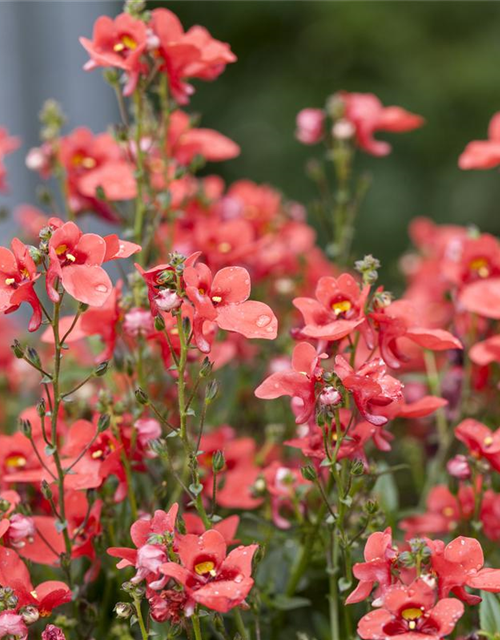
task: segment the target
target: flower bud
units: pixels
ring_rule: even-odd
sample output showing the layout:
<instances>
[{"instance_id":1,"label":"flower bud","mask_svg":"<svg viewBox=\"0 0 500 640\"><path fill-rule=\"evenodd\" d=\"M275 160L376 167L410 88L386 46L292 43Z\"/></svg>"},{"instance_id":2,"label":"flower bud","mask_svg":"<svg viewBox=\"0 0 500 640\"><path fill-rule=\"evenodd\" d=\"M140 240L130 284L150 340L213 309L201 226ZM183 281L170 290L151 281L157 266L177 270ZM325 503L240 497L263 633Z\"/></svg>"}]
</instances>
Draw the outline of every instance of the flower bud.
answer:
<instances>
[{"instance_id":1,"label":"flower bud","mask_svg":"<svg viewBox=\"0 0 500 640\"><path fill-rule=\"evenodd\" d=\"M31 438L32 432L32 426L30 421L26 419L20 419L20 429L23 434L29 439Z\"/></svg>"},{"instance_id":2,"label":"flower bud","mask_svg":"<svg viewBox=\"0 0 500 640\"><path fill-rule=\"evenodd\" d=\"M15 514L10 517L10 525L8 531L10 541L13 547L18 548L25 546L26 541L30 541L34 538L36 531L34 522L32 518L21 514Z\"/></svg>"},{"instance_id":3,"label":"flower bud","mask_svg":"<svg viewBox=\"0 0 500 640\"><path fill-rule=\"evenodd\" d=\"M353 137L356 131L354 126L349 120L341 119L336 122L332 128L332 136L338 140L347 140Z\"/></svg>"},{"instance_id":4,"label":"flower bud","mask_svg":"<svg viewBox=\"0 0 500 640\"><path fill-rule=\"evenodd\" d=\"M120 602L114 606L114 611L117 617L123 619L129 619L133 612L133 607L130 603Z\"/></svg>"},{"instance_id":5,"label":"flower bud","mask_svg":"<svg viewBox=\"0 0 500 640\"><path fill-rule=\"evenodd\" d=\"M42 480L41 485L41 490L42 494L45 498L49 500L52 498L53 494L49 484L46 480Z\"/></svg>"},{"instance_id":6,"label":"flower bud","mask_svg":"<svg viewBox=\"0 0 500 640\"><path fill-rule=\"evenodd\" d=\"M142 405L147 406L149 403L149 399L147 395L142 388L137 388L135 391L135 396L138 403Z\"/></svg>"},{"instance_id":7,"label":"flower bud","mask_svg":"<svg viewBox=\"0 0 500 640\"><path fill-rule=\"evenodd\" d=\"M306 108L299 112L296 119L296 138L304 144L311 145L318 143L323 138L324 132L325 113L322 109Z\"/></svg>"},{"instance_id":8,"label":"flower bud","mask_svg":"<svg viewBox=\"0 0 500 640\"><path fill-rule=\"evenodd\" d=\"M315 469L311 465L307 465L301 468L301 470L302 476L307 480L311 482L315 482L317 478L317 474Z\"/></svg>"},{"instance_id":9,"label":"flower bud","mask_svg":"<svg viewBox=\"0 0 500 640\"><path fill-rule=\"evenodd\" d=\"M21 359L24 357L25 353L24 349L17 339L13 341L11 348L16 358Z\"/></svg>"},{"instance_id":10,"label":"flower bud","mask_svg":"<svg viewBox=\"0 0 500 640\"><path fill-rule=\"evenodd\" d=\"M108 368L108 361L101 362L103 363L98 364L94 371L94 375L98 377L104 376Z\"/></svg>"},{"instance_id":11,"label":"flower bud","mask_svg":"<svg viewBox=\"0 0 500 640\"><path fill-rule=\"evenodd\" d=\"M40 615L38 610L35 606L27 605L29 606L22 607L19 612L24 621L26 625L31 625L38 621Z\"/></svg>"},{"instance_id":12,"label":"flower bud","mask_svg":"<svg viewBox=\"0 0 500 640\"><path fill-rule=\"evenodd\" d=\"M175 290L168 289L162 289L154 299L157 306L160 310L166 312L170 312L179 308L182 304L182 300Z\"/></svg>"},{"instance_id":13,"label":"flower bud","mask_svg":"<svg viewBox=\"0 0 500 640\"><path fill-rule=\"evenodd\" d=\"M223 451L219 451L214 452L212 459L212 468L214 473L218 473L224 469L225 465L225 457Z\"/></svg>"},{"instance_id":14,"label":"flower bud","mask_svg":"<svg viewBox=\"0 0 500 640\"><path fill-rule=\"evenodd\" d=\"M342 400L342 396L336 388L332 386L326 386L321 392L319 396L319 401L321 405L325 407L338 405Z\"/></svg>"},{"instance_id":15,"label":"flower bud","mask_svg":"<svg viewBox=\"0 0 500 640\"><path fill-rule=\"evenodd\" d=\"M111 418L109 414L103 414L99 416L97 427L99 433L103 432L110 426Z\"/></svg>"},{"instance_id":16,"label":"flower bud","mask_svg":"<svg viewBox=\"0 0 500 640\"><path fill-rule=\"evenodd\" d=\"M52 624L48 624L41 635L41 640L66 640L66 637L63 631L58 627Z\"/></svg>"},{"instance_id":17,"label":"flower bud","mask_svg":"<svg viewBox=\"0 0 500 640\"><path fill-rule=\"evenodd\" d=\"M46 413L46 404L44 399L42 398L36 406L37 413L40 418L41 418L45 417Z\"/></svg>"},{"instance_id":18,"label":"flower bud","mask_svg":"<svg viewBox=\"0 0 500 640\"><path fill-rule=\"evenodd\" d=\"M467 458L463 455L457 455L448 461L447 466L447 470L450 475L460 480L468 480L471 476L471 470Z\"/></svg>"},{"instance_id":19,"label":"flower bud","mask_svg":"<svg viewBox=\"0 0 500 640\"><path fill-rule=\"evenodd\" d=\"M164 318L159 313L154 319L154 323L155 329L158 331L164 331L166 326Z\"/></svg>"}]
</instances>

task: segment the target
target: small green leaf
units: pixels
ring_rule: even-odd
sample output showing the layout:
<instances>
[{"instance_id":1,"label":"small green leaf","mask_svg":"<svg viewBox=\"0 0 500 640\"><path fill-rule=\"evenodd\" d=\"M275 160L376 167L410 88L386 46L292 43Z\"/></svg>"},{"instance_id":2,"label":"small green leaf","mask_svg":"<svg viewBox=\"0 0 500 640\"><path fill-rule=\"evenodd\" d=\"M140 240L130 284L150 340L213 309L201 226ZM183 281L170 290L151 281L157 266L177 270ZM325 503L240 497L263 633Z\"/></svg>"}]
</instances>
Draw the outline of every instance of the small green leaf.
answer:
<instances>
[{"instance_id":1,"label":"small green leaf","mask_svg":"<svg viewBox=\"0 0 500 640\"><path fill-rule=\"evenodd\" d=\"M496 595L486 592L481 593L483 599L480 605L479 610L480 623L482 631L494 635L500 628L500 603Z\"/></svg>"}]
</instances>

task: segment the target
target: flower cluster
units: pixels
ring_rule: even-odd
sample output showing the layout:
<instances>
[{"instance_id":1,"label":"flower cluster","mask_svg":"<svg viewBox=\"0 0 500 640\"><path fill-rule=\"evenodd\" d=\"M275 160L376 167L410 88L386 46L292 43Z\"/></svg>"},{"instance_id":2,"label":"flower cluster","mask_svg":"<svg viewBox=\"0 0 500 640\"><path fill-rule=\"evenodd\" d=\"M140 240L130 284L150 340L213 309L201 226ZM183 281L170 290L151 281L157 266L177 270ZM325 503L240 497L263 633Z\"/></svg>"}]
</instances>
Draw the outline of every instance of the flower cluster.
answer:
<instances>
[{"instance_id":1,"label":"flower cluster","mask_svg":"<svg viewBox=\"0 0 500 640\"><path fill-rule=\"evenodd\" d=\"M14 213L20 229L9 245L0 247L0 364L0 638L56 640L183 638L188 640L241 639L419 640L497 638L500 615L500 554L500 443L496 407L500 378L500 241L487 232L416 218L409 231L414 246L399 261L404 283L396 296L379 279L381 264L372 254L356 260L353 245L357 214L367 190L367 181L356 173L357 155L386 156L392 147L376 136L417 130L425 119L398 106L385 107L374 94L337 91L322 108L305 108L297 116L296 138L305 145L323 144L324 153L307 166L320 195L310 210L268 185L241 179L228 185L204 165L237 158L241 147L223 134L203 126L186 111L197 80L214 81L236 58L229 47L198 25L185 30L173 12L128 0L122 14L97 19L92 38L80 38L90 58L84 69L104 68L104 78L117 97L121 122L100 134L81 127L68 131L60 105L48 100L41 111L41 143L27 152L26 165L44 181L39 206L22 205ZM457 162L462 169L487 169L500 165L498 113L491 121L488 141L470 142ZM6 188L4 158L21 144L0 128L0 190ZM113 228L107 236L92 231L96 218Z\"/></svg>"}]
</instances>

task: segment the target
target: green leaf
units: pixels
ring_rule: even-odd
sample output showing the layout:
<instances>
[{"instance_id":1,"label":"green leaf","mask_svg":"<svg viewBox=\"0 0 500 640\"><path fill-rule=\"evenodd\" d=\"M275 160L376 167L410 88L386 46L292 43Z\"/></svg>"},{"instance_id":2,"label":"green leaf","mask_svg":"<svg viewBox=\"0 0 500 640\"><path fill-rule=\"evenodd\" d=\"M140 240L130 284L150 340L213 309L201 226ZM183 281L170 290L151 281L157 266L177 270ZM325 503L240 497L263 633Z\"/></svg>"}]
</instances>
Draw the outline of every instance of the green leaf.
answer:
<instances>
[{"instance_id":1,"label":"green leaf","mask_svg":"<svg viewBox=\"0 0 500 640\"><path fill-rule=\"evenodd\" d=\"M482 594L483 599L480 605L479 610L480 623L482 631L494 635L500 628L500 603L496 595L484 591Z\"/></svg>"}]
</instances>

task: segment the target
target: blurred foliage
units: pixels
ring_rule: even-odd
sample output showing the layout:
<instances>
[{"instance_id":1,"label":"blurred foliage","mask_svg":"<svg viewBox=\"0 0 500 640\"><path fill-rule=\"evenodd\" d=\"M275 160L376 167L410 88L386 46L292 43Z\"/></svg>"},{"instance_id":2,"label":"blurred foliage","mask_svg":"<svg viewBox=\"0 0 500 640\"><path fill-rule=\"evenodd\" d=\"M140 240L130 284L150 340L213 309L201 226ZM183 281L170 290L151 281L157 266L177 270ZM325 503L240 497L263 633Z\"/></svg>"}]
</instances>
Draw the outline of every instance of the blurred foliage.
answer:
<instances>
[{"instance_id":1,"label":"blurred foliage","mask_svg":"<svg viewBox=\"0 0 500 640\"><path fill-rule=\"evenodd\" d=\"M245 177L275 185L289 197L307 203L316 195L303 170L308 157L321 153L321 147L303 147L293 138L295 115L302 107L323 105L327 96L340 89L376 93L385 104L397 104L424 116L429 123L421 130L406 134L385 136L395 145L392 155L386 158L358 157L358 166L372 173L374 181L359 218L356 252L360 255L369 251L383 260L385 279L393 282L396 259L408 245L407 226L412 217L423 214L441 222L472 223L489 232L500 233L498 210L500 180L496 172L461 172L456 161L468 140L485 138L489 119L500 106L500 84L498 80L500 49L500 2L339 2L241 1L152 2L151 6L167 6L179 16L186 28L194 24L204 24L216 38L229 42L239 59L214 83L199 83L189 109L203 113L203 125L215 128L236 140L242 147L241 157L219 168L227 181Z\"/></svg>"}]
</instances>

